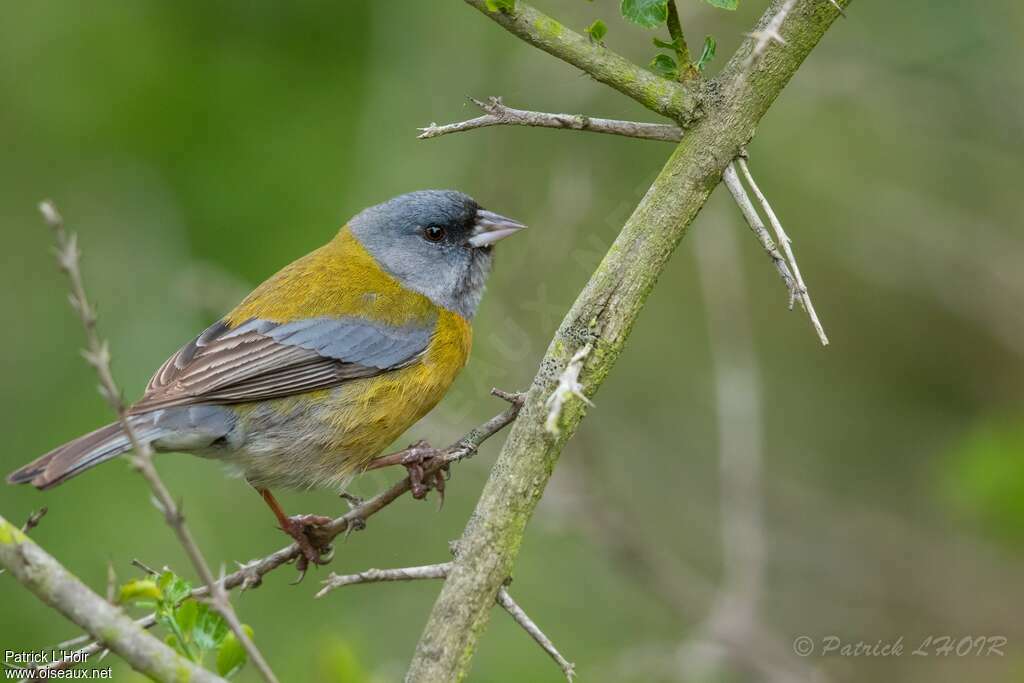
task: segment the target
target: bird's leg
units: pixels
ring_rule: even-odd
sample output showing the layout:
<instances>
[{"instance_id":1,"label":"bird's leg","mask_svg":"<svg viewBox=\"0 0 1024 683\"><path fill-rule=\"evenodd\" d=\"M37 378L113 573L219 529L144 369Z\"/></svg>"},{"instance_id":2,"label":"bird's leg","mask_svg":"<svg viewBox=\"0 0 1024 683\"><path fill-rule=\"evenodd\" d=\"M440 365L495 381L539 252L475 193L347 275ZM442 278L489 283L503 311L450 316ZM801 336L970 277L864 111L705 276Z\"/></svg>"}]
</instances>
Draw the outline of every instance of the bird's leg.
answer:
<instances>
[{"instance_id":1,"label":"bird's leg","mask_svg":"<svg viewBox=\"0 0 1024 683\"><path fill-rule=\"evenodd\" d=\"M318 515L300 515L288 516L270 491L264 488L254 487L264 500L277 519L281 529L295 541L301 553L297 561L297 568L300 573L299 582L310 564L325 564L329 561L330 545L315 545L309 534L315 527L326 525L332 521L330 517ZM325 553L328 558L321 558Z\"/></svg>"},{"instance_id":2,"label":"bird's leg","mask_svg":"<svg viewBox=\"0 0 1024 683\"><path fill-rule=\"evenodd\" d=\"M441 457L442 452L434 448L424 440L420 440L402 451L378 458L367 465L366 470L375 469L395 465L400 465L406 468L410 479L412 496L417 499L423 499L431 488L437 490L442 504L444 499L447 465L429 474L425 474L425 467L434 457Z\"/></svg>"}]
</instances>

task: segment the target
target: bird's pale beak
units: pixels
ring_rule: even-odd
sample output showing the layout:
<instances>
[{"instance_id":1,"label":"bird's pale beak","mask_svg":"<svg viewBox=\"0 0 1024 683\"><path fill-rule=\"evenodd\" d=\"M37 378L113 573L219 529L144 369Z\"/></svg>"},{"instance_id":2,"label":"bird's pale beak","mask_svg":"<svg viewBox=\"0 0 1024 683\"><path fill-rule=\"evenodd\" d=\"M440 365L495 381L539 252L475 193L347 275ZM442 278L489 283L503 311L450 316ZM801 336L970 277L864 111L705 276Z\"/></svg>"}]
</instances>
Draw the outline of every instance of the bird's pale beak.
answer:
<instances>
[{"instance_id":1,"label":"bird's pale beak","mask_svg":"<svg viewBox=\"0 0 1024 683\"><path fill-rule=\"evenodd\" d=\"M503 239L525 228L526 226L514 220L490 211L479 209L476 214L476 218L472 234L468 241L471 246L477 248L490 246Z\"/></svg>"}]
</instances>

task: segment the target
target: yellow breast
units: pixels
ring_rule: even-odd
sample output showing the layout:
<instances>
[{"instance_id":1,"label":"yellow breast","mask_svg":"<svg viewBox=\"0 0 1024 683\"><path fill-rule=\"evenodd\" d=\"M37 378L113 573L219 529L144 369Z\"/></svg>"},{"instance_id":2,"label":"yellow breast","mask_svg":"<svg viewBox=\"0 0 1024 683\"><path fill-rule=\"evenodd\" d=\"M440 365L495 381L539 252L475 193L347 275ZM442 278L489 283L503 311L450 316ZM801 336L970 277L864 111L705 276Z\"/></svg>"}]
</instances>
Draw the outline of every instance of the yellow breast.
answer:
<instances>
[{"instance_id":1,"label":"yellow breast","mask_svg":"<svg viewBox=\"0 0 1024 683\"><path fill-rule=\"evenodd\" d=\"M437 306L425 296L407 289L382 269L346 227L328 244L286 267L261 285L225 318L232 327L254 317L279 322L319 316L355 316L397 326L412 324L434 325L428 348L417 361L408 366L373 377L346 382L339 387L279 400L282 412L293 411L298 404L315 404L323 425L325 442L330 443L320 467L350 472L360 469L441 401L452 382L468 360L473 336L470 323L455 312Z\"/></svg>"}]
</instances>

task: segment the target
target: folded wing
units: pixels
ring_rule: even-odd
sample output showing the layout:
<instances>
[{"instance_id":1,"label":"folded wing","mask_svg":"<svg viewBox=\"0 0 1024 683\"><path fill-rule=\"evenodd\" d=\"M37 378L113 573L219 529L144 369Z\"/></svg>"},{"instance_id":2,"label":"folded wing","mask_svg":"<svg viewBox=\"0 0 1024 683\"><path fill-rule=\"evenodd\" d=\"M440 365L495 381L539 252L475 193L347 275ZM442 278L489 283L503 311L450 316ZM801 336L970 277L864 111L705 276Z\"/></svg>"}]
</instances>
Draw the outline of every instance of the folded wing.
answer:
<instances>
[{"instance_id":1,"label":"folded wing","mask_svg":"<svg viewBox=\"0 0 1024 683\"><path fill-rule=\"evenodd\" d=\"M285 323L254 319L232 328L222 321L213 325L168 359L151 379L141 400L131 407L132 414L168 407L203 403L230 404L272 399L332 387L357 378L370 377L407 366L417 360L426 350L435 324L391 326L353 317L319 317Z\"/></svg>"}]
</instances>

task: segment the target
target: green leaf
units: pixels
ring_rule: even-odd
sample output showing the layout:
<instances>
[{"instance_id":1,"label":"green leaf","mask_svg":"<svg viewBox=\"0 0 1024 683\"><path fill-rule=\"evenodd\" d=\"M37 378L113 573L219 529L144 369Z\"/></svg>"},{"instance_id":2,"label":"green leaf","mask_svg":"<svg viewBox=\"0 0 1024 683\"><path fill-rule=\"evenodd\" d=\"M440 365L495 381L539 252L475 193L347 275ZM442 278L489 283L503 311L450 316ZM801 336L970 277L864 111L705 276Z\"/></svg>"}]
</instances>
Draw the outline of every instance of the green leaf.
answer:
<instances>
[{"instance_id":1,"label":"green leaf","mask_svg":"<svg viewBox=\"0 0 1024 683\"><path fill-rule=\"evenodd\" d=\"M678 78L679 72L678 66L674 58L668 55L660 54L655 56L649 64L649 68L656 73L660 75L673 80Z\"/></svg>"},{"instance_id":2,"label":"green leaf","mask_svg":"<svg viewBox=\"0 0 1024 683\"><path fill-rule=\"evenodd\" d=\"M515 0L485 0L485 5L489 12L510 12L515 10Z\"/></svg>"},{"instance_id":3,"label":"green leaf","mask_svg":"<svg viewBox=\"0 0 1024 683\"><path fill-rule=\"evenodd\" d=\"M586 32L592 41L595 42L600 43L607 33L607 27L604 22L599 19L591 24L586 30Z\"/></svg>"},{"instance_id":4,"label":"green leaf","mask_svg":"<svg viewBox=\"0 0 1024 683\"><path fill-rule=\"evenodd\" d=\"M653 37L653 44L657 47L662 49L666 49L676 51L679 46L678 40L676 38L670 42L665 41L658 38L659 37Z\"/></svg>"},{"instance_id":5,"label":"green leaf","mask_svg":"<svg viewBox=\"0 0 1024 683\"><path fill-rule=\"evenodd\" d=\"M222 643L229 632L228 626L222 617L206 605L197 603L198 607L194 626L189 635L192 642L202 651L209 651L216 650Z\"/></svg>"},{"instance_id":6,"label":"green leaf","mask_svg":"<svg viewBox=\"0 0 1024 683\"><path fill-rule=\"evenodd\" d=\"M162 573L157 581L157 585L164 595L164 600L171 605L175 605L190 596L192 588L191 584L169 570Z\"/></svg>"},{"instance_id":7,"label":"green leaf","mask_svg":"<svg viewBox=\"0 0 1024 683\"><path fill-rule=\"evenodd\" d=\"M174 618L181 632L185 634L191 633L195 627L199 613L199 604L195 599L190 599L183 602L174 612Z\"/></svg>"},{"instance_id":8,"label":"green leaf","mask_svg":"<svg viewBox=\"0 0 1024 683\"><path fill-rule=\"evenodd\" d=\"M707 64L714 58L716 50L716 42L713 36L709 35L705 37L703 49L699 59L695 64L698 71L702 71Z\"/></svg>"},{"instance_id":9,"label":"green leaf","mask_svg":"<svg viewBox=\"0 0 1024 683\"><path fill-rule=\"evenodd\" d=\"M244 666L247 660L247 654L243 646L233 632L229 632L218 650L216 660L216 666L218 674L226 678L234 675ZM253 630L247 625L243 624L242 628L251 640L253 637Z\"/></svg>"},{"instance_id":10,"label":"green leaf","mask_svg":"<svg viewBox=\"0 0 1024 683\"><path fill-rule=\"evenodd\" d=\"M628 20L647 28L655 28L666 22L668 15L668 0L621 0L620 12Z\"/></svg>"},{"instance_id":11,"label":"green leaf","mask_svg":"<svg viewBox=\"0 0 1024 683\"><path fill-rule=\"evenodd\" d=\"M139 600L143 600L147 599L159 601L163 599L163 593L154 580L149 578L130 581L120 587L118 599L118 603L127 603Z\"/></svg>"},{"instance_id":12,"label":"green leaf","mask_svg":"<svg viewBox=\"0 0 1024 683\"><path fill-rule=\"evenodd\" d=\"M728 10L737 10L739 0L704 0L709 4L715 7Z\"/></svg>"}]
</instances>

